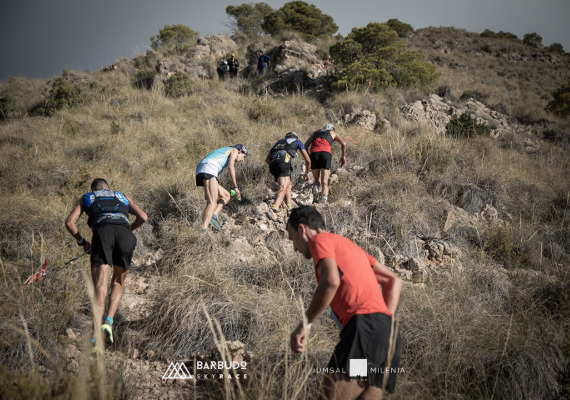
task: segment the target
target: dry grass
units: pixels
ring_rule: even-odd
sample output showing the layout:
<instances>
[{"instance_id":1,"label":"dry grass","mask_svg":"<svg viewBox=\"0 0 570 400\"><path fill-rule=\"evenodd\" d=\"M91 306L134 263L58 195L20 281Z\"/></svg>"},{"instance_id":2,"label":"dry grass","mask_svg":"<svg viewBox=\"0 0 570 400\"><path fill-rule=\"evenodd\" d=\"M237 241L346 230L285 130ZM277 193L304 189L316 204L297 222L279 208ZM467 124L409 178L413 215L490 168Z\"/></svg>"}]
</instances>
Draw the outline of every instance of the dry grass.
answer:
<instances>
[{"instance_id":1,"label":"dry grass","mask_svg":"<svg viewBox=\"0 0 570 400\"><path fill-rule=\"evenodd\" d=\"M194 81L192 94L174 100L158 89L149 91L133 88L134 66L111 73L95 73L94 101L85 106L61 111L51 118L25 116L0 122L0 217L2 342L0 356L2 382L20 382L0 386L4 397L74 397L85 383L91 388L84 398L106 396L133 397L122 373L99 389L103 377L86 368L77 376L58 372L66 362L56 344L75 313L90 314L90 303L81 277L61 261L74 257L77 248L63 227L64 218L94 177L107 177L112 187L127 193L149 214L149 223L137 231L139 256L162 249L165 257L151 270L157 280L150 317L134 325L118 323L121 338L115 350L126 355L134 348L161 361L188 357L223 345L224 340L241 340L254 355L251 365L252 379L245 385L207 387L211 398L317 399L322 376L312 370L325 367L338 337L331 320L322 316L313 327L309 352L302 356L289 354L288 339L315 287L313 265L294 254L283 232L264 233L252 221L258 204L271 199L266 189L272 180L263 161L272 144L293 129L304 141L312 131L348 112L366 108L389 120L393 127L376 133L338 124L338 131L348 144L349 166L363 166L363 171L342 175L331 189L331 205L324 213L329 228L354 240L368 250L417 257L416 237L442 237L464 250L463 271L422 285L405 284L400 311L405 371L392 398L552 398L561 391L570 356L570 345L564 335L570 327L568 264L570 260L568 147L539 140L540 150L533 154L524 153L524 137L515 134L501 141L488 138L463 140L441 137L401 118L398 107L420 95L415 91L391 88L376 94L342 93L322 103L303 95L274 97L244 90L243 82ZM440 85L449 87L459 98L464 91L479 91L490 105L503 104L512 116L542 119L546 93L567 77L568 69L536 76L534 61L523 64L482 55L468 56L467 47L482 38L453 31L447 39L451 54L425 49L442 74ZM230 235L198 236L204 194L194 184L194 166L213 148L244 143L251 154L237 169L238 181L249 204L227 207L220 217L239 225L239 238L249 243L259 243L246 262L230 256L236 237ZM488 203L497 209L502 225L481 224L472 229L440 232L440 217L452 204L474 215ZM48 258L52 263L51 278L22 295L18 286ZM41 86L36 82L9 88L27 93L23 102L33 104ZM338 168L339 147L334 145L333 170ZM79 230L86 235L89 228L81 221ZM222 185L229 183L226 173L220 178ZM451 67L455 63L472 68Z\"/></svg>"}]
</instances>

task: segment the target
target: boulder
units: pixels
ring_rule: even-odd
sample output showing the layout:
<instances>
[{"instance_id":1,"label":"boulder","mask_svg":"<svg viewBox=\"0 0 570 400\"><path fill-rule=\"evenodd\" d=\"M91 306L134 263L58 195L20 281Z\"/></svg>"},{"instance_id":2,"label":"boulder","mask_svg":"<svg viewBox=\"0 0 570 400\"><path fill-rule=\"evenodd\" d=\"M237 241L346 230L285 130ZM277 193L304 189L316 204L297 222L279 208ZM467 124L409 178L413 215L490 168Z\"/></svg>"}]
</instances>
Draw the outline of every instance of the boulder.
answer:
<instances>
[{"instance_id":1,"label":"boulder","mask_svg":"<svg viewBox=\"0 0 570 400\"><path fill-rule=\"evenodd\" d=\"M347 114L346 113L342 119L345 125L354 125L358 126L364 130L369 131L374 131L377 121L376 114L372 112L367 110L363 110Z\"/></svg>"}]
</instances>

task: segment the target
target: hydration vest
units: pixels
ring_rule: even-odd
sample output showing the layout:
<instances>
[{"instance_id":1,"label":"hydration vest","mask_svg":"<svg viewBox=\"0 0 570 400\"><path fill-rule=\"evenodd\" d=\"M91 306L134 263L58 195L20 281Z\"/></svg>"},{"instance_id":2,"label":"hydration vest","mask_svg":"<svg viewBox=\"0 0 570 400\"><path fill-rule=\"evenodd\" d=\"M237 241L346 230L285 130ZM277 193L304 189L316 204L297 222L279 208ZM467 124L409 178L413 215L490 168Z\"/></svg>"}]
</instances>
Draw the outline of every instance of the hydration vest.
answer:
<instances>
[{"instance_id":1,"label":"hydration vest","mask_svg":"<svg viewBox=\"0 0 570 400\"><path fill-rule=\"evenodd\" d=\"M311 152L316 152L323 151L332 152L332 146L333 140L332 136L328 130L317 130L314 134L310 149L311 149Z\"/></svg>"},{"instance_id":2,"label":"hydration vest","mask_svg":"<svg viewBox=\"0 0 570 400\"><path fill-rule=\"evenodd\" d=\"M285 162L290 162L291 158L297 158L297 149L296 140L288 144L287 138L279 140L272 148L274 150L270 157L270 162L277 160L281 160Z\"/></svg>"},{"instance_id":3,"label":"hydration vest","mask_svg":"<svg viewBox=\"0 0 570 400\"><path fill-rule=\"evenodd\" d=\"M83 204L85 211L88 216L88 224L92 229L96 225L105 222L125 225L130 226L128 217L129 203L125 195L121 193L108 190L101 190L88 193L83 196Z\"/></svg>"}]
</instances>

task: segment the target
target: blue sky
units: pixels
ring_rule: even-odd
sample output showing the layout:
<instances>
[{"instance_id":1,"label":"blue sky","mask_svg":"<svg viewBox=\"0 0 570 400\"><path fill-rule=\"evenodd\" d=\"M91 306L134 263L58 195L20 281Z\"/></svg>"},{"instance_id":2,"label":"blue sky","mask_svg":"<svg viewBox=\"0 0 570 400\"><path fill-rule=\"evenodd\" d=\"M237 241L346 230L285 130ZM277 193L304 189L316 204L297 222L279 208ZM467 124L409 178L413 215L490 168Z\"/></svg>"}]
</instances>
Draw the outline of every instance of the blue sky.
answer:
<instances>
[{"instance_id":1,"label":"blue sky","mask_svg":"<svg viewBox=\"0 0 570 400\"><path fill-rule=\"evenodd\" d=\"M0 80L10 77L47 78L60 75L63 69L84 70L96 70L113 63L121 57L131 57L148 49L151 37L166 25L183 24L204 35L228 31L228 19L224 9L229 5L239 5L248 1L212 0L208 1L176 0L4 0L0 17ZM570 51L570 0L351 0L318 0L307 2L315 5L335 20L341 34L345 35L354 27L361 27L370 22L384 22L393 17L410 24L416 29L431 26L450 26L478 33L486 29L510 32L522 39L525 33L538 33L543 39L543 44L561 43L566 51ZM276 10L287 1L266 0Z\"/></svg>"}]
</instances>

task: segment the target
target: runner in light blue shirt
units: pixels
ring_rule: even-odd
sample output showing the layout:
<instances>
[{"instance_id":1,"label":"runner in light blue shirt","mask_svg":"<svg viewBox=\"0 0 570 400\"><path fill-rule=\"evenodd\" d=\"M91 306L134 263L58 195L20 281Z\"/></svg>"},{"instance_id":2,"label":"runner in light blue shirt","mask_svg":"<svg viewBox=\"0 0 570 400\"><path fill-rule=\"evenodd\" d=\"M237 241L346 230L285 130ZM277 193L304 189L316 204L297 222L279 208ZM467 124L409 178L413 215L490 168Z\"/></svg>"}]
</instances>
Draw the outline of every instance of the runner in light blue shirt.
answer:
<instances>
[{"instance_id":1,"label":"runner in light blue shirt","mask_svg":"<svg viewBox=\"0 0 570 400\"><path fill-rule=\"evenodd\" d=\"M244 161L247 154L247 150L243 144L238 144L232 147L226 147L215 150L210 153L200 161L196 168L196 185L204 187L206 206L204 210L202 222L202 234L207 231L208 225L214 229L221 232L222 228L218 220L218 216L224 205L228 203L231 197L229 192L220 185L217 178L222 171L227 167L229 172L232 183L232 188L236 193L238 199L241 195L237 184L235 170L235 163Z\"/></svg>"}]
</instances>

